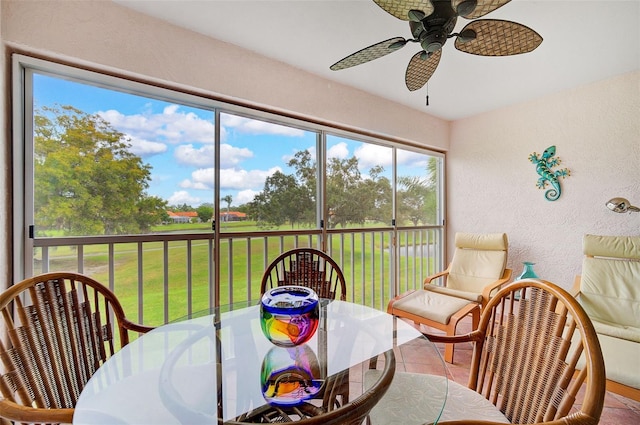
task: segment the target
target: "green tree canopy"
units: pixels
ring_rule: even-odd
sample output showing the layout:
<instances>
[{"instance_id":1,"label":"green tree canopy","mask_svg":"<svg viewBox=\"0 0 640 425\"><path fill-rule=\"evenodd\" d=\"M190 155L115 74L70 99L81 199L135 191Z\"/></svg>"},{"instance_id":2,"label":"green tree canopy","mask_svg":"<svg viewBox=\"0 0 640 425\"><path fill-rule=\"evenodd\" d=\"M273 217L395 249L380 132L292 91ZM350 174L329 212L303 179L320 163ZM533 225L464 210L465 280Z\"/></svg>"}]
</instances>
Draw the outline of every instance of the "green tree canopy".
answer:
<instances>
[{"instance_id":1,"label":"green tree canopy","mask_svg":"<svg viewBox=\"0 0 640 425\"><path fill-rule=\"evenodd\" d=\"M197 215L201 222L205 222L205 223L212 219L214 210L212 205L206 204L201 204L196 210Z\"/></svg>"},{"instance_id":2,"label":"green tree canopy","mask_svg":"<svg viewBox=\"0 0 640 425\"><path fill-rule=\"evenodd\" d=\"M304 216L304 210L300 206L309 203L305 197L307 194L304 188L299 185L294 176L290 175L286 175L279 171L277 171L266 179L263 191L257 195L251 203L251 215L258 223L262 227L269 227L278 226L288 223L293 227L296 223L299 224L302 220Z\"/></svg>"},{"instance_id":3,"label":"green tree canopy","mask_svg":"<svg viewBox=\"0 0 640 425\"><path fill-rule=\"evenodd\" d=\"M328 213L329 227L346 227L356 225L364 226L366 220L391 224L393 202L391 181L383 175L385 170L380 164L371 168L368 176L363 176L360 171L359 162L356 156L344 159L330 158L327 163L326 172L326 206ZM287 165L295 169L295 176L278 172L267 179L264 190L256 196L247 208L250 216L264 227L278 226L290 221L292 225L297 222L311 224L315 222L315 211L317 187L317 166L308 150L297 152ZM425 171L425 177L399 177L397 197L398 211L398 224L405 225L409 222L416 226L420 223L426 224L435 222L435 194L437 165L435 158L431 158Z\"/></svg>"},{"instance_id":4,"label":"green tree canopy","mask_svg":"<svg viewBox=\"0 0 640 425\"><path fill-rule=\"evenodd\" d=\"M130 141L101 117L85 113L71 106L55 106L36 110L34 121L34 198L36 232L41 235L50 230L70 235L124 234L147 231L151 225L159 223L165 213L166 202L159 198L150 196L145 192L149 184L151 167L130 151Z\"/></svg>"}]
</instances>

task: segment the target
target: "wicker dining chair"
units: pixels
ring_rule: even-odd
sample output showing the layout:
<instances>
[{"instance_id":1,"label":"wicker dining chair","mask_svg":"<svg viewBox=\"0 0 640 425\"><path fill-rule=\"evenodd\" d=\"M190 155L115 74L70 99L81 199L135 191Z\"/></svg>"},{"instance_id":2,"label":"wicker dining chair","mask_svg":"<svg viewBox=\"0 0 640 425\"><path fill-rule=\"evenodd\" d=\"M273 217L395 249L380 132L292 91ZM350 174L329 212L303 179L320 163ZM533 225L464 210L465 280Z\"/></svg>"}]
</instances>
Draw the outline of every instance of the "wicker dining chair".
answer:
<instances>
[{"instance_id":1,"label":"wicker dining chair","mask_svg":"<svg viewBox=\"0 0 640 425\"><path fill-rule=\"evenodd\" d=\"M265 271L261 283L261 295L269 289L279 286L288 285L303 286L313 289L320 298L346 300L346 284L342 270L330 256L322 251L312 248L297 248L284 252L272 261Z\"/></svg>"},{"instance_id":2,"label":"wicker dining chair","mask_svg":"<svg viewBox=\"0 0 640 425\"><path fill-rule=\"evenodd\" d=\"M603 408L605 393L605 373L603 357L594 326L580 304L565 290L550 282L539 280L521 280L505 286L491 299L483 310L478 328L465 335L426 335L435 343L474 343L468 388L454 382L449 382L449 395L439 424L452 425L486 423L593 425L598 423ZM416 397L406 397L402 399L382 399L371 413L372 425L388 423L376 411L399 418L406 412L423 407L418 403L409 404ZM392 386L408 387L408 382L424 381L427 395L430 376L422 374L396 373ZM581 357L587 366L578 371L577 365ZM496 412L502 420L496 419Z\"/></svg>"},{"instance_id":3,"label":"wicker dining chair","mask_svg":"<svg viewBox=\"0 0 640 425\"><path fill-rule=\"evenodd\" d=\"M116 350L129 342L129 330L143 334L153 328L133 323L126 318L122 306L114 294L106 287L94 279L80 274L67 272L55 272L42 274L22 281L10 287L0 295L1 324L5 338L0 338L0 358L3 366L0 372L0 417L10 421L36 423L72 423L75 405L82 390L91 376Z\"/></svg>"}]
</instances>

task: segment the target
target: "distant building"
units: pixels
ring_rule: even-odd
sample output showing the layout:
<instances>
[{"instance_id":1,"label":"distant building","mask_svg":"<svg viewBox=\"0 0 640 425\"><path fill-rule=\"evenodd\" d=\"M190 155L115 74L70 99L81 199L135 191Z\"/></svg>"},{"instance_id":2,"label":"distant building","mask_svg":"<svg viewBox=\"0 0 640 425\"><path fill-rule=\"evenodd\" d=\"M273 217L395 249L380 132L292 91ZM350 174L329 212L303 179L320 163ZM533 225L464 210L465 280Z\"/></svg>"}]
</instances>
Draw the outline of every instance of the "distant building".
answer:
<instances>
[{"instance_id":1,"label":"distant building","mask_svg":"<svg viewBox=\"0 0 640 425\"><path fill-rule=\"evenodd\" d=\"M191 223L200 221L196 212L192 211L184 212L186 211L171 212L173 211L167 211L170 220L174 223Z\"/></svg>"},{"instance_id":2,"label":"distant building","mask_svg":"<svg viewBox=\"0 0 640 425\"><path fill-rule=\"evenodd\" d=\"M227 221L243 221L247 219L247 217L245 213L233 211L229 211L231 212L221 212L220 215L220 220L224 222Z\"/></svg>"}]
</instances>

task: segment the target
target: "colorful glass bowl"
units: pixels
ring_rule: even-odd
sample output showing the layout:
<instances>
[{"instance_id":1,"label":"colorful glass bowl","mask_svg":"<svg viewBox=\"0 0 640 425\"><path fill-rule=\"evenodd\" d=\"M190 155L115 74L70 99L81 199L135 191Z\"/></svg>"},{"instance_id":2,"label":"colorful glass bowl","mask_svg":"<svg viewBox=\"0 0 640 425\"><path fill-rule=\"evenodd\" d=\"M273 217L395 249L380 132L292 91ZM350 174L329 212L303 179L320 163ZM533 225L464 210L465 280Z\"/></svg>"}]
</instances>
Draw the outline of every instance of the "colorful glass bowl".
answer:
<instances>
[{"instance_id":1,"label":"colorful glass bowl","mask_svg":"<svg viewBox=\"0 0 640 425\"><path fill-rule=\"evenodd\" d=\"M262 364L261 373L261 388L264 399L270 404L283 407L296 406L317 395L323 384L318 358L308 345L304 344L296 347L272 347L266 354Z\"/></svg>"},{"instance_id":2,"label":"colorful glass bowl","mask_svg":"<svg viewBox=\"0 0 640 425\"><path fill-rule=\"evenodd\" d=\"M267 290L261 300L260 311L261 327L264 334L273 344L283 347L291 347L305 343L314 335L318 327L319 311L319 300L317 295L312 289L298 286L281 286Z\"/></svg>"}]
</instances>

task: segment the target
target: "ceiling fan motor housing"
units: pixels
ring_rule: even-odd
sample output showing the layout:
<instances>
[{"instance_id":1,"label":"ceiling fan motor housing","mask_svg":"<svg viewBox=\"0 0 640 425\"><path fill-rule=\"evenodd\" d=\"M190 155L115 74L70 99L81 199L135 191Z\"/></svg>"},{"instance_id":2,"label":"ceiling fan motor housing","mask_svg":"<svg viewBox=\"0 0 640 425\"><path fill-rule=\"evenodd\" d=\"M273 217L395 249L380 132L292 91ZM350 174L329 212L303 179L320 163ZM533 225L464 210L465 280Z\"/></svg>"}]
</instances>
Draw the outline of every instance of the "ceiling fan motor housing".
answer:
<instances>
[{"instance_id":1,"label":"ceiling fan motor housing","mask_svg":"<svg viewBox=\"0 0 640 425\"><path fill-rule=\"evenodd\" d=\"M457 21L457 14L453 9L450 0L440 1L434 0L432 3L434 7L433 13L423 18L421 22L423 29L416 38L418 39L423 50L429 53L433 53L441 49L453 31Z\"/></svg>"}]
</instances>

